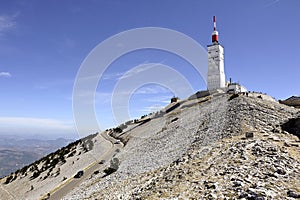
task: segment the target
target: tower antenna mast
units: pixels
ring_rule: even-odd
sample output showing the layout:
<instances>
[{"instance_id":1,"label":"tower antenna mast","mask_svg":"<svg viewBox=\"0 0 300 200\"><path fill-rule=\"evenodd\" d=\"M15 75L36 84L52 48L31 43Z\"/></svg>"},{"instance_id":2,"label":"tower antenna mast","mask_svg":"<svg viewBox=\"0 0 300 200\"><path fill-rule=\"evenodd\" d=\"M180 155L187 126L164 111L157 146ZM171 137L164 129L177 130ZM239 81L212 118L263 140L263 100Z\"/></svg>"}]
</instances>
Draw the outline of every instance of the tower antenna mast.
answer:
<instances>
[{"instance_id":1,"label":"tower antenna mast","mask_svg":"<svg viewBox=\"0 0 300 200\"><path fill-rule=\"evenodd\" d=\"M213 30L212 37L212 43L214 44L218 43L218 31L216 29L216 16L213 16L214 32Z\"/></svg>"},{"instance_id":2,"label":"tower antenna mast","mask_svg":"<svg viewBox=\"0 0 300 200\"><path fill-rule=\"evenodd\" d=\"M214 29L215 32L216 30L216 16L213 16Z\"/></svg>"}]
</instances>

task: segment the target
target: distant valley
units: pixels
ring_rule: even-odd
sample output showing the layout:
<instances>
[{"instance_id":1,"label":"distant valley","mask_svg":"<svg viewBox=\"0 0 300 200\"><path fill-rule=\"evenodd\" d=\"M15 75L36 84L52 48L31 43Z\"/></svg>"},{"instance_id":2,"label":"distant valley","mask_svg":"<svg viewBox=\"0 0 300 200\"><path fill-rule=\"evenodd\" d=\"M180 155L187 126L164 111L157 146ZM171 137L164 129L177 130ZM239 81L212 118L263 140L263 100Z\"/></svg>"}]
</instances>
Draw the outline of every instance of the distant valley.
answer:
<instances>
[{"instance_id":1,"label":"distant valley","mask_svg":"<svg viewBox=\"0 0 300 200\"><path fill-rule=\"evenodd\" d=\"M56 150L68 144L71 140L61 138L53 140L31 139L22 138L11 136L0 136L0 178L1 178L21 168L26 165L27 165Z\"/></svg>"}]
</instances>

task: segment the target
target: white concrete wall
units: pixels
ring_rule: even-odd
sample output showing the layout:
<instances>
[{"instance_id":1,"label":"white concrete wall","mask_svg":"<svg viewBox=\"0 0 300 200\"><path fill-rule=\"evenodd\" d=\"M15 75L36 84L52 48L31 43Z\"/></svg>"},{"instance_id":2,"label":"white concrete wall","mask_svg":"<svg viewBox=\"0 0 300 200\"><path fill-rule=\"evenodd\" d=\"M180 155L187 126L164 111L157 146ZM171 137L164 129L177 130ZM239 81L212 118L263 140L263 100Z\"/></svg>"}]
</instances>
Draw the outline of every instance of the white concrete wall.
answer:
<instances>
[{"instance_id":1,"label":"white concrete wall","mask_svg":"<svg viewBox=\"0 0 300 200\"><path fill-rule=\"evenodd\" d=\"M240 85L240 91L243 92L247 92L248 91L244 86Z\"/></svg>"},{"instance_id":2,"label":"white concrete wall","mask_svg":"<svg viewBox=\"0 0 300 200\"><path fill-rule=\"evenodd\" d=\"M225 87L225 82L224 63L224 49L220 44L217 44L213 45L209 45L208 48L208 71L207 84L208 90L212 90Z\"/></svg>"},{"instance_id":3,"label":"white concrete wall","mask_svg":"<svg viewBox=\"0 0 300 200\"><path fill-rule=\"evenodd\" d=\"M234 84L229 84L228 89L227 91L234 92L234 93L247 92L247 89L243 86L237 83L232 83Z\"/></svg>"}]
</instances>

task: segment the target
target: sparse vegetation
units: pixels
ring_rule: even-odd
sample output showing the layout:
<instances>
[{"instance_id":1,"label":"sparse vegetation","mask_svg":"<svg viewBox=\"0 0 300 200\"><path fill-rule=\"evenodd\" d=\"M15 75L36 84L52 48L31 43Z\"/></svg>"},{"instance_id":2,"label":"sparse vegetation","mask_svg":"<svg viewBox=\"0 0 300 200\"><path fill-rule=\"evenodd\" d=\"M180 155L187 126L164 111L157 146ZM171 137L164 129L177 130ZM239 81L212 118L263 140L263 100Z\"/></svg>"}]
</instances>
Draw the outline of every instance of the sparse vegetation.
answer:
<instances>
[{"instance_id":1,"label":"sparse vegetation","mask_svg":"<svg viewBox=\"0 0 300 200\"><path fill-rule=\"evenodd\" d=\"M122 133L124 131L119 127L117 127L112 130L116 133Z\"/></svg>"},{"instance_id":2,"label":"sparse vegetation","mask_svg":"<svg viewBox=\"0 0 300 200\"><path fill-rule=\"evenodd\" d=\"M147 115L143 115L142 117L141 115L141 119L145 118L146 116L147 118Z\"/></svg>"},{"instance_id":3,"label":"sparse vegetation","mask_svg":"<svg viewBox=\"0 0 300 200\"><path fill-rule=\"evenodd\" d=\"M126 124L122 124L118 126L119 128L123 130L127 128L128 126Z\"/></svg>"},{"instance_id":4,"label":"sparse vegetation","mask_svg":"<svg viewBox=\"0 0 300 200\"><path fill-rule=\"evenodd\" d=\"M81 140L81 144L84 151L84 153L85 153L93 149L94 145L93 138L99 133L97 133L87 136Z\"/></svg>"},{"instance_id":5,"label":"sparse vegetation","mask_svg":"<svg viewBox=\"0 0 300 200\"><path fill-rule=\"evenodd\" d=\"M105 176L107 176L115 172L116 171L118 171L116 169L109 167L104 170Z\"/></svg>"},{"instance_id":6,"label":"sparse vegetation","mask_svg":"<svg viewBox=\"0 0 300 200\"><path fill-rule=\"evenodd\" d=\"M84 141L82 145L83 147L84 152L87 152L93 149L94 145L93 141L90 139L88 139Z\"/></svg>"},{"instance_id":7,"label":"sparse vegetation","mask_svg":"<svg viewBox=\"0 0 300 200\"><path fill-rule=\"evenodd\" d=\"M228 101L230 101L234 99L235 98L239 97L239 95L237 94L233 94L229 97Z\"/></svg>"},{"instance_id":8,"label":"sparse vegetation","mask_svg":"<svg viewBox=\"0 0 300 200\"><path fill-rule=\"evenodd\" d=\"M30 178L30 180L32 180L36 178L40 175L41 172L37 170L37 172L36 170Z\"/></svg>"},{"instance_id":9,"label":"sparse vegetation","mask_svg":"<svg viewBox=\"0 0 300 200\"><path fill-rule=\"evenodd\" d=\"M24 176L31 175L29 180L32 180L40 176L40 174L48 170L48 172L46 176L40 178L44 179L48 178L51 174L50 172L59 164L64 165L62 164L66 163L66 158L72 157L72 156L76 155L76 148L80 143L85 152L92 150L94 146L93 139L98 133L95 133L78 140L75 141L69 144L65 147L63 147L56 151L36 161L30 165L25 166L21 169L18 170L6 178L5 184L9 184L15 180L20 176ZM58 171L51 175L57 176L61 173ZM81 154L81 150L78 154L79 155ZM27 173L30 172L32 173Z\"/></svg>"},{"instance_id":10,"label":"sparse vegetation","mask_svg":"<svg viewBox=\"0 0 300 200\"><path fill-rule=\"evenodd\" d=\"M72 157L76 154L76 150L72 151L67 157L67 158Z\"/></svg>"},{"instance_id":11,"label":"sparse vegetation","mask_svg":"<svg viewBox=\"0 0 300 200\"><path fill-rule=\"evenodd\" d=\"M13 175L11 175L7 177L5 182L4 183L4 184L8 184L12 181L13 177Z\"/></svg>"}]
</instances>

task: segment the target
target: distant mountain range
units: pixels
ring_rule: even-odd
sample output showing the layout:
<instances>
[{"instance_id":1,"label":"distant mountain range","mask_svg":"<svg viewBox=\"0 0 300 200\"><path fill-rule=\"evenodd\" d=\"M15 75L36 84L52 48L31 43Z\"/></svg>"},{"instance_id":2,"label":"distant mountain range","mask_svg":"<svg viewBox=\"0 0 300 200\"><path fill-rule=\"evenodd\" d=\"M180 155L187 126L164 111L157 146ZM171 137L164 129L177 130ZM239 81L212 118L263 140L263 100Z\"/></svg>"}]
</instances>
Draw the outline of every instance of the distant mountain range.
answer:
<instances>
[{"instance_id":1,"label":"distant mountain range","mask_svg":"<svg viewBox=\"0 0 300 200\"><path fill-rule=\"evenodd\" d=\"M54 151L63 146L64 146L71 141L61 138L54 140L29 139L21 139L18 137L10 136L6 136L0 135L0 178L5 176L23 167L24 166L29 164Z\"/></svg>"},{"instance_id":2,"label":"distant mountain range","mask_svg":"<svg viewBox=\"0 0 300 200\"><path fill-rule=\"evenodd\" d=\"M286 105L295 107L296 108L300 108L300 96L293 96L285 100L280 100L279 102Z\"/></svg>"}]
</instances>

